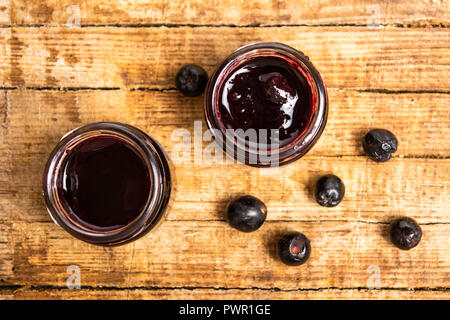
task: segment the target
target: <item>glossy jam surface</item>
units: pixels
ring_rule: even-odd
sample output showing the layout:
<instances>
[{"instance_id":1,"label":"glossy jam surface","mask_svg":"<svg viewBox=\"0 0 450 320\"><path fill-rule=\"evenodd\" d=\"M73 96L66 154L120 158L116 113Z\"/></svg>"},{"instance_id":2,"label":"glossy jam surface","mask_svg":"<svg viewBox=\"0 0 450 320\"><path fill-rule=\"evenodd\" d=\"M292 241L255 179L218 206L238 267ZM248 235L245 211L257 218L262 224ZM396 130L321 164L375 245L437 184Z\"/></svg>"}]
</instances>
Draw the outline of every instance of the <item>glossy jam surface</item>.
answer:
<instances>
[{"instance_id":1,"label":"glossy jam surface","mask_svg":"<svg viewBox=\"0 0 450 320\"><path fill-rule=\"evenodd\" d=\"M241 129L245 131L249 129L268 129L267 136L267 143L278 143L281 148L290 143L303 133L310 123L313 112L313 106L311 88L298 66L278 57L258 57L245 62L232 71L225 81L219 93L218 110L219 116L225 129ZM270 129L279 129L279 142L271 134Z\"/></svg>"},{"instance_id":2,"label":"glossy jam surface","mask_svg":"<svg viewBox=\"0 0 450 320\"><path fill-rule=\"evenodd\" d=\"M151 188L151 182L148 168L144 160L130 144L116 137L108 136L100 136L87 139L76 146L71 150L64 165L60 188L63 198L79 220L93 227L106 228L114 228L126 225L137 217L146 204Z\"/></svg>"}]
</instances>

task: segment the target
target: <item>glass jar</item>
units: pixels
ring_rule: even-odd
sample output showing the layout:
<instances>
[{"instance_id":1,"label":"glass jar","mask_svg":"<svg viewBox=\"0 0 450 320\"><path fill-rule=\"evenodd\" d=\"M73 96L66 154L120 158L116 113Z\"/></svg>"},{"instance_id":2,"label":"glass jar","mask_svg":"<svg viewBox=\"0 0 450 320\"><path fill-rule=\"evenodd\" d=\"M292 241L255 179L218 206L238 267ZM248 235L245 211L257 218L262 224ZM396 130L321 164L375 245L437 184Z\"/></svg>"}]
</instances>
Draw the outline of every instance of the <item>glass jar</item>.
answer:
<instances>
[{"instance_id":1,"label":"glass jar","mask_svg":"<svg viewBox=\"0 0 450 320\"><path fill-rule=\"evenodd\" d=\"M214 139L225 152L239 161L251 166L262 167L283 165L298 159L307 153L317 141L325 128L328 112L328 99L325 86L318 71L304 54L282 43L262 42L241 47L224 60L211 76L206 89L204 107L206 121ZM246 130L255 128L256 139L252 141L251 136ZM267 112L268 108L276 109L275 113ZM304 98L308 101L302 105L300 98ZM271 133L263 129L272 129ZM306 114L302 119L302 113Z\"/></svg>"},{"instance_id":2,"label":"glass jar","mask_svg":"<svg viewBox=\"0 0 450 320\"><path fill-rule=\"evenodd\" d=\"M171 180L170 165L165 152L160 145L141 130L126 124L107 122L98 122L75 129L64 136L52 151L46 165L43 180L44 198L50 215L55 223L77 238L93 244L109 246L123 244L139 238L155 227L161 220L168 206L171 192ZM106 178L106 181L99 181L98 177ZM127 211L128 216L120 216Z\"/></svg>"}]
</instances>

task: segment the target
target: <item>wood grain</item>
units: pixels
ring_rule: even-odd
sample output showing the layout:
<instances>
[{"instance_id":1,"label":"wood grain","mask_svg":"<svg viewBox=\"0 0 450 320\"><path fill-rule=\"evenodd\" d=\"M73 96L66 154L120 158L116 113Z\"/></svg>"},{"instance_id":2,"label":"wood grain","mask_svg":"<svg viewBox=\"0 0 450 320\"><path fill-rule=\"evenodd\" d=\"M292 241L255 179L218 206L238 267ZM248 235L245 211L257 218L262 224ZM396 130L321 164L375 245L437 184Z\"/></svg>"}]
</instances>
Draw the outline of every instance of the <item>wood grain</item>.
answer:
<instances>
[{"instance_id":1,"label":"wood grain","mask_svg":"<svg viewBox=\"0 0 450 320\"><path fill-rule=\"evenodd\" d=\"M107 25L118 24L122 25L159 24L220 25L257 25L280 24L287 25L292 24L303 25L348 24L364 25L385 24L427 26L434 25L445 26L449 25L448 1L416 1L410 0L398 1L370 0L366 1L348 0L339 1L323 0L319 1L299 0L266 0L262 1L254 0L218 0L205 2L201 0L181 1L170 1L148 0L130 1L122 0L113 2L105 0L36 0L31 2L24 0L9 0L1 11L6 11L10 2L9 9L11 13L10 24L43 24L47 26L62 25L73 21L73 16L79 12L80 21L82 25Z\"/></svg>"},{"instance_id":2,"label":"wood grain","mask_svg":"<svg viewBox=\"0 0 450 320\"><path fill-rule=\"evenodd\" d=\"M300 161L297 165L268 171L252 170L241 165L228 166L216 165L179 165L174 168L176 176L173 207L166 218L170 220L223 220L227 203L234 197L248 193L256 196L265 201L269 208L268 220L305 221L360 221L372 223L379 222L387 223L394 217L405 215L412 216L421 223L429 223L450 222L448 218L449 206L449 182L441 179L450 169L450 160L413 159L409 160L392 160L388 166L380 166L369 164L365 158L337 158L333 160L311 157ZM14 176L11 186L3 192L1 203L9 212L8 218L17 221L51 221L44 208L41 187L42 169L46 160L46 153L22 153L14 156L12 172ZM312 196L313 185L320 175L325 173L333 173L339 175L346 183L346 198L340 206L332 209L323 208L317 205ZM218 179L219 175L225 178Z\"/></svg>"},{"instance_id":3,"label":"wood grain","mask_svg":"<svg viewBox=\"0 0 450 320\"><path fill-rule=\"evenodd\" d=\"M164 299L172 300L177 299L192 300L204 299L247 300L251 299L262 300L318 300L328 299L337 300L355 299L368 300L377 299L384 300L391 299L414 300L422 300L449 299L450 295L447 290L405 290L387 289L379 290L357 289L336 289L280 291L281 290L237 289L204 289L200 288L194 289L166 289L162 288L140 289L124 289L102 288L74 290L53 288L51 289L22 287L24 288L4 290L3 295L0 295L0 299L21 299L19 300L50 299L86 300L97 299L103 300L110 299L124 299L135 300Z\"/></svg>"},{"instance_id":4,"label":"wood grain","mask_svg":"<svg viewBox=\"0 0 450 320\"><path fill-rule=\"evenodd\" d=\"M12 67L10 63L11 61L11 48L10 44L11 36L11 29L4 29L0 28L0 58L1 56L0 63L0 81L4 86L8 82L9 84L9 80L7 80L11 72Z\"/></svg>"},{"instance_id":5,"label":"wood grain","mask_svg":"<svg viewBox=\"0 0 450 320\"><path fill-rule=\"evenodd\" d=\"M204 119L203 97L191 98L185 97L175 90L163 91L91 90L71 91L35 90L0 91L0 98L4 101L0 110L4 123L3 132L8 131L9 143L25 144L31 142L36 149L41 144L54 144L63 134L77 126L97 121L126 121L145 130L156 137L168 151L172 151L183 139L174 130L183 128L189 131L193 140L195 123ZM330 104L327 126L320 140L308 155L317 156L353 156L362 155L361 139L368 130L374 127L382 127L393 131L400 141L396 157L444 157L450 154L450 145L442 144L439 138L450 134L450 110L448 106L449 94L391 94L334 89L328 89ZM203 121L201 135L207 128ZM52 140L42 141L46 134ZM7 94L9 98L9 105L5 104ZM29 132L34 134L23 135ZM204 146L209 144L206 140Z\"/></svg>"},{"instance_id":6,"label":"wood grain","mask_svg":"<svg viewBox=\"0 0 450 320\"><path fill-rule=\"evenodd\" d=\"M423 223L448 222L450 182L441 178L450 170L450 160L445 155L449 154L448 146L441 146L440 137L450 134L450 111L445 104L447 95L437 94L396 95L335 90L330 90L330 99L334 106L322 139L306 157L295 163L281 168L256 169L236 164L228 164L220 151L223 163L195 163L193 149L190 158L184 158L176 151L182 140L174 130L184 128L194 140L194 120L202 121L202 98L194 99L183 98L177 91L149 92L116 90L60 91L13 90L7 92L9 102L5 125L0 132L4 132L4 141L0 146L4 150L3 171L0 175L4 195L0 201L15 220L38 221L49 219L43 207L41 188L42 171L50 151L62 135L77 126L98 121L111 121L126 122L141 128L162 143L175 165L176 188L173 207L167 218L173 220L221 220L227 203L232 197L245 193L255 194L269 204L269 220L332 220L382 222L399 215L412 215ZM393 130L401 141L399 150L394 159L386 164L378 164L368 160L362 153L361 138L370 127L383 127ZM319 206L314 202L311 190L319 174L333 172L343 178L347 187L345 202L331 210ZM364 111L372 104L379 105L377 115ZM203 142L202 153L212 142ZM393 113L401 118L388 120ZM203 121L200 135L207 128ZM413 194L417 198L413 201L409 200ZM356 116L347 118L352 111ZM180 114L179 108L187 110Z\"/></svg>"},{"instance_id":7,"label":"wood grain","mask_svg":"<svg viewBox=\"0 0 450 320\"><path fill-rule=\"evenodd\" d=\"M449 73L450 25L448 1L376 0L361 1L251 0L180 1L140 0L133 1L77 0L0 0L0 299L348 299L450 299L450 145ZM183 63L201 64L210 74L221 61L238 47L256 41L280 41L305 52L320 71L329 90L330 112L327 127L318 143L303 159L282 168L257 169L238 164L194 163L193 159L180 159L175 152L181 141L180 129L193 136L195 120L205 129L202 98L185 98L174 89L174 76ZM96 121L118 121L137 126L158 140L170 154L175 170L173 202L164 222L144 238L124 246L112 248L96 247L75 239L51 222L42 199L41 182L43 167L51 150L62 135L75 127ZM250 193L264 200L269 209L267 222L256 233L244 234L230 228L224 220L225 207L231 197ZM308 263L298 268L285 267L276 256L275 244L281 233L296 229L312 239L312 255ZM401 144L393 160L383 164L374 163L364 156L360 139L366 131L376 127L388 128L397 135ZM421 224L424 236L419 246L407 252L396 249L388 239L389 221L401 215L411 216ZM319 175L330 172L340 175L346 185L346 197L338 207L330 209L319 207L311 197L312 187ZM81 268L81 291L66 288L67 268L72 264ZM80 27L73 26L76 10L80 7ZM373 270L379 270L380 283L373 282Z\"/></svg>"},{"instance_id":8,"label":"wood grain","mask_svg":"<svg viewBox=\"0 0 450 320\"><path fill-rule=\"evenodd\" d=\"M140 87L165 89L174 87L173 80L178 69L184 64L193 62L203 66L210 74L221 61L240 46L256 41L280 41L305 52L320 71L327 86L331 88L352 88L362 90L448 91L449 85L450 61L448 53L448 41L450 33L449 29L416 29L394 28L375 29L347 27L325 27L321 28L301 27L267 28L187 28L118 28L107 27L99 28L11 28L5 64L9 63L10 74L3 74L0 83L6 87L108 87L133 88Z\"/></svg>"},{"instance_id":9,"label":"wood grain","mask_svg":"<svg viewBox=\"0 0 450 320\"><path fill-rule=\"evenodd\" d=\"M114 248L105 248L87 244L68 236L66 232L52 223L12 222L8 231L12 239L14 270L3 271L1 276L5 284L26 285L51 285L65 287L68 265L79 265L81 272L82 286L129 287L159 287L268 288L284 290L298 290L304 288L358 288L371 286L371 265L380 270L380 288L434 288L450 286L450 256L448 252L448 235L450 231L450 224L422 225L424 237L419 246L410 251L400 251L387 240L388 225L378 224L319 222L278 222L266 223L258 232L246 234L232 229L224 222L198 221L166 221L148 235L134 243ZM312 254L308 263L299 268L286 267L276 256L276 243L281 233L289 230L295 230L305 233L311 240Z\"/></svg>"}]
</instances>

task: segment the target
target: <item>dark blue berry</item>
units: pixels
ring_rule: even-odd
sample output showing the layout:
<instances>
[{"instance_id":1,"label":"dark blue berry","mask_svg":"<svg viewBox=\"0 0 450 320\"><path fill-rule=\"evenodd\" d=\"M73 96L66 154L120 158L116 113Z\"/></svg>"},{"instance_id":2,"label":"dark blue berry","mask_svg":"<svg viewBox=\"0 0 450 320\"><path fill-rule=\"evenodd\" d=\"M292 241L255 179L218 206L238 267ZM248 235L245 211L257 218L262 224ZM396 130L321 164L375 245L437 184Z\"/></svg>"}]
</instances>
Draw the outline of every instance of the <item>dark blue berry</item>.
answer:
<instances>
[{"instance_id":1,"label":"dark blue berry","mask_svg":"<svg viewBox=\"0 0 450 320\"><path fill-rule=\"evenodd\" d=\"M332 174L328 174L323 176L317 181L314 194L316 200L319 205L327 207L332 207L336 206L340 203L344 196L345 192L345 187L343 183L340 178Z\"/></svg>"},{"instance_id":2,"label":"dark blue berry","mask_svg":"<svg viewBox=\"0 0 450 320\"><path fill-rule=\"evenodd\" d=\"M363 147L365 152L373 161L380 162L384 162L388 161L397 150L398 145L398 141L394 134L388 130L382 129L373 129L366 134L363 140Z\"/></svg>"},{"instance_id":3,"label":"dark blue berry","mask_svg":"<svg viewBox=\"0 0 450 320\"><path fill-rule=\"evenodd\" d=\"M204 91L206 87L208 80L208 76L205 70L199 66L192 64L188 64L180 69L176 76L176 86L184 95L192 97L201 95Z\"/></svg>"},{"instance_id":4,"label":"dark blue berry","mask_svg":"<svg viewBox=\"0 0 450 320\"><path fill-rule=\"evenodd\" d=\"M267 209L264 203L258 199L252 196L247 195L238 198L232 201L229 205L227 209L227 218L231 226L241 231L246 232L251 232L256 230L261 227L264 222L266 218L267 213Z\"/></svg>"},{"instance_id":5,"label":"dark blue berry","mask_svg":"<svg viewBox=\"0 0 450 320\"><path fill-rule=\"evenodd\" d=\"M311 251L310 241L302 233L296 232L291 232L286 234L279 240L278 245L278 250L279 256L282 262L288 265L293 266L297 266L305 263L308 259L310 255Z\"/></svg>"},{"instance_id":6,"label":"dark blue berry","mask_svg":"<svg viewBox=\"0 0 450 320\"><path fill-rule=\"evenodd\" d=\"M399 248L403 250L408 250L413 248L418 245L421 239L422 235L422 231L420 227L416 221L411 218L403 217L396 220L392 223L390 231L391 241Z\"/></svg>"}]
</instances>

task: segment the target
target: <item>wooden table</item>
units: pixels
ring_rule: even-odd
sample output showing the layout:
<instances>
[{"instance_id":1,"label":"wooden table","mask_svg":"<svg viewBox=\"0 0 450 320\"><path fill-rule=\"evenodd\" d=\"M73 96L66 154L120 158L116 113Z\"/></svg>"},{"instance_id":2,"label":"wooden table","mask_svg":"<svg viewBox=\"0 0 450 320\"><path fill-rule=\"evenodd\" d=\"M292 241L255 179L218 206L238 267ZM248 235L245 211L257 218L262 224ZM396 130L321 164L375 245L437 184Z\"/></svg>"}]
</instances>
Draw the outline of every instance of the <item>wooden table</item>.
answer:
<instances>
[{"instance_id":1,"label":"wooden table","mask_svg":"<svg viewBox=\"0 0 450 320\"><path fill-rule=\"evenodd\" d=\"M344 298L407 299L450 298L450 59L449 4L447 0L419 1L243 0L190 1L22 0L0 0L0 299L62 298L189 299L340 299ZM328 88L330 107L328 124L321 139L309 154L295 163L277 169L257 169L238 164L213 164L174 160L176 180L173 206L160 227L138 241L120 247L106 248L86 244L70 236L51 221L44 205L41 188L43 167L51 150L62 135L75 127L97 121L118 121L137 126L158 140L170 154L181 141L173 135L175 129L185 128L193 135L194 121L203 119L203 98L185 98L174 87L174 75L184 63L197 63L211 73L222 60L238 47L255 41L280 41L305 52L320 71ZM258 232L247 234L233 230L224 220L224 209L229 198L252 193L268 205L268 220ZM275 245L277 237L286 230L299 230L311 239L313 253L308 263L300 267L286 267L276 258ZM392 130L400 141L399 149L392 160L383 164L373 163L362 153L361 140L364 133L375 126ZM423 239L417 248L407 252L398 250L388 241L387 232L391 219L403 215L414 217L423 227ZM337 208L318 207L311 195L311 187L319 175L329 172L339 175L346 184L346 198ZM66 287L69 267L74 265L81 271L81 290Z\"/></svg>"}]
</instances>

